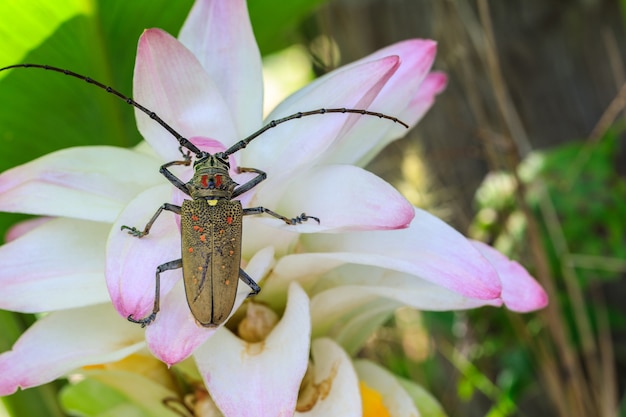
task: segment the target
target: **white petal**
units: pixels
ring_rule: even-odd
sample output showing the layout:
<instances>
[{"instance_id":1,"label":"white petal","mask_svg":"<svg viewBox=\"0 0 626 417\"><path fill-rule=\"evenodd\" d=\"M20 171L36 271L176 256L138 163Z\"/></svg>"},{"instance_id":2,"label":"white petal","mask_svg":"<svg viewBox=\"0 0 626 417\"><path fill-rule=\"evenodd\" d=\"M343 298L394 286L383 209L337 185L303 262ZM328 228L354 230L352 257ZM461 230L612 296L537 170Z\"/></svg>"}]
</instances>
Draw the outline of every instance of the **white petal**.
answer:
<instances>
[{"instance_id":1,"label":"white petal","mask_svg":"<svg viewBox=\"0 0 626 417\"><path fill-rule=\"evenodd\" d=\"M34 229L15 240L0 247L0 283L0 308L8 310L26 312L41 312L85 306L109 301L104 279L105 249L105 241L110 229L110 224L60 218L51 220Z\"/></svg>"},{"instance_id":2,"label":"white petal","mask_svg":"<svg viewBox=\"0 0 626 417\"><path fill-rule=\"evenodd\" d=\"M362 406L357 376L350 360L346 353L334 342L326 337L312 341L311 351L314 365L315 377L314 381L317 385L319 395L309 409L296 412L294 416L307 417L324 417L328 416L357 417L362 417Z\"/></svg>"},{"instance_id":3,"label":"white petal","mask_svg":"<svg viewBox=\"0 0 626 417\"><path fill-rule=\"evenodd\" d=\"M240 139L251 133L261 125L262 119L263 91L262 67L260 54L249 19L245 0L212 1L198 0L194 5L179 35L179 40L193 52L217 86L233 115Z\"/></svg>"},{"instance_id":4,"label":"white petal","mask_svg":"<svg viewBox=\"0 0 626 417\"><path fill-rule=\"evenodd\" d=\"M315 293L317 288L330 288L317 293L311 299L311 310L314 326L314 336L329 334L332 328L332 336L350 353L354 353L374 330L400 306L410 306L421 310L438 311L461 310L486 305L501 305L500 299L486 300L468 298L439 286L410 275L371 267L353 265L340 268L320 279L312 286L311 291Z\"/></svg>"},{"instance_id":5,"label":"white petal","mask_svg":"<svg viewBox=\"0 0 626 417\"><path fill-rule=\"evenodd\" d=\"M142 190L159 182L158 162L151 158L128 149L100 146L64 149L44 156L35 160L7 171L0 175L0 211L69 217L90 220L112 222L127 202Z\"/></svg>"},{"instance_id":6,"label":"white petal","mask_svg":"<svg viewBox=\"0 0 626 417\"><path fill-rule=\"evenodd\" d=\"M266 214L261 215L254 215L244 216L243 223L243 244L242 251L244 258L251 256L260 250L270 246L274 248L277 254L282 255L286 253L297 241L299 237L299 231L310 226L308 225L299 225L290 227L285 224L286 227L282 227L282 224L273 221L271 217Z\"/></svg>"},{"instance_id":7,"label":"white petal","mask_svg":"<svg viewBox=\"0 0 626 417\"><path fill-rule=\"evenodd\" d=\"M265 188L258 192L255 201L267 207L271 207L287 216L296 216L303 212L311 216L317 217L321 220L320 224L310 219L298 231L320 232L325 231L393 229L407 227L414 216L413 206L394 188L378 177L360 168L347 165L325 165L310 169L293 179L281 197L277 207L265 202L264 195L273 191ZM283 223L282 227L291 227Z\"/></svg>"},{"instance_id":8,"label":"white petal","mask_svg":"<svg viewBox=\"0 0 626 417\"><path fill-rule=\"evenodd\" d=\"M341 257L346 262L377 266L411 274L449 289L467 297L488 300L499 298L501 290L500 278L493 267L465 237L436 217L420 209L416 209L415 216L409 228L389 231L368 231L331 235L327 234L303 235L301 239L305 251L326 253L338 261Z\"/></svg>"},{"instance_id":9,"label":"white petal","mask_svg":"<svg viewBox=\"0 0 626 417\"><path fill-rule=\"evenodd\" d=\"M109 303L90 307L54 312L39 320L20 337L11 350L0 355L0 396L12 394L18 387L26 388L47 383L68 373L82 366L93 365L117 361L144 347L142 332L138 328L117 315Z\"/></svg>"},{"instance_id":10,"label":"white petal","mask_svg":"<svg viewBox=\"0 0 626 417\"><path fill-rule=\"evenodd\" d=\"M266 417L279 416L293 416L300 384L307 367L310 343L310 322L308 298L302 289L296 285L291 285L289 292L289 298L286 310L282 319L263 342L255 343L248 343L238 338L225 328L221 328L202 346L195 353L196 362L211 395L225 416L262 416Z\"/></svg>"},{"instance_id":11,"label":"white petal","mask_svg":"<svg viewBox=\"0 0 626 417\"><path fill-rule=\"evenodd\" d=\"M382 396L384 406L389 412L392 417L397 417L412 416L419 417L420 414L412 399L392 374L379 366L367 360L354 360L354 366L360 379L366 383L369 387L379 392Z\"/></svg>"}]
</instances>

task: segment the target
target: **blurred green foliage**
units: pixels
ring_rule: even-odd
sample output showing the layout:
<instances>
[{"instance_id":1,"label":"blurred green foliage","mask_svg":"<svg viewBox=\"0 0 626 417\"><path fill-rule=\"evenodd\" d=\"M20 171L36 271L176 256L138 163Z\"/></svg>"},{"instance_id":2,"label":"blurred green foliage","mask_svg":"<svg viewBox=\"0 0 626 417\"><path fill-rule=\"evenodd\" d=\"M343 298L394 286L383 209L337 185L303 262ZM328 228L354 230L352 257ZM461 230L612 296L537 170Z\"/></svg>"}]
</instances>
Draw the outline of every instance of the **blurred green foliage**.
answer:
<instances>
[{"instance_id":1,"label":"blurred green foliage","mask_svg":"<svg viewBox=\"0 0 626 417\"><path fill-rule=\"evenodd\" d=\"M604 283L621 279L626 272L626 182L616 168L616 156L619 150L619 132L611 130L596 142L571 142L550 150L533 152L517 167L522 189L517 190L516 180L511 173L490 173L476 193L477 213L470 230L470 237L490 243L514 259L518 259L531 269L527 221L518 199L521 195L531 211L530 215L539 221L542 243L558 293L557 299L551 299L564 313L565 323L574 343L581 344L580 314L586 315L590 324L595 328L597 311L607 311L604 299L587 298L583 310L570 299L566 281L574 279L568 284L577 286L582 294L590 294ZM526 329L521 329L519 318L503 310L469 311L467 315L474 333L481 336L475 348L483 357L469 358L484 372L499 370L496 380L502 395L510 396L515 404L523 403L523 398L538 394L533 367L538 364L527 347L529 343L522 335L533 337L542 325L538 320L530 320ZM623 313L609 307L609 320L615 330L625 330L626 318Z\"/></svg>"},{"instance_id":2,"label":"blurred green foliage","mask_svg":"<svg viewBox=\"0 0 626 417\"><path fill-rule=\"evenodd\" d=\"M626 258L626 182L615 169L615 156L618 149L618 133L610 131L594 145L581 142L572 142L551 150L533 152L520 165L518 171L525 190L524 195L536 218L541 220L543 243L548 252L553 274L557 277L561 276L562 262L567 261L577 269L580 284L584 287L598 279L618 279L620 275L619 267L612 271L608 263L578 264L569 255L580 255L618 261ZM472 237L491 243L499 249L516 258L524 257L523 249L526 230L525 219L515 199L515 180L509 173L491 173L476 193L478 212L470 232ZM553 212L555 216L545 216Z\"/></svg>"}]
</instances>

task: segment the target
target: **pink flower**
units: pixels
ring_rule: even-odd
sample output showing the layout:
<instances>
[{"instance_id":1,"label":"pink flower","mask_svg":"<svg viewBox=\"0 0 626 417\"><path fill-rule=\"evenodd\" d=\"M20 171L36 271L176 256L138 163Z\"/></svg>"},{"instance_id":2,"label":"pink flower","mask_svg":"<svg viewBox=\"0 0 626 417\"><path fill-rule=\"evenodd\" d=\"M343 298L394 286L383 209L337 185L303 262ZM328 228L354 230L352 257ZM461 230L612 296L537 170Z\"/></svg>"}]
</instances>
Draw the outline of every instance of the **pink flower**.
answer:
<instances>
[{"instance_id":1,"label":"pink flower","mask_svg":"<svg viewBox=\"0 0 626 417\"><path fill-rule=\"evenodd\" d=\"M137 239L120 230L121 224L142 228L163 202L180 203L182 194L157 173L161 164L181 158L175 138L139 110L136 124L147 142L134 149L88 147L65 149L0 174L0 210L53 217L18 226L10 236L13 240L0 248L0 308L24 312L49 312L20 338L11 351L0 354L0 395L47 382L87 365L116 361L146 347L167 364L176 364L193 354L207 388L224 415L293 415L299 388L308 364L311 339L331 334L351 354L386 313L402 305L435 311L505 304L516 312L543 308L547 296L523 268L487 246L471 242L437 218L410 205L393 187L360 167L390 142L406 133L400 125L376 117L330 114L290 121L268 131L232 157L231 166L255 167L268 173L268 179L240 197L245 207L263 206L292 217L304 212L322 219L291 227L269 216L244 217L243 255L246 272L264 287L257 298L283 315L261 343L246 341L224 327L206 329L197 325L185 301L180 269L161 274L161 310L145 331L124 319L130 315L139 319L153 311L155 266L180 257L180 233L175 214L162 213L147 237ZM205 151L216 153L263 126L261 62L243 0L198 0L177 39L158 29L147 30L140 39L135 70L135 99ZM318 79L279 104L267 121L310 109L341 107L367 109L395 116L414 127L446 84L446 76L430 70L435 55L436 43L426 40L408 40L388 47ZM234 312L251 290L240 282ZM185 181L192 176L191 168L177 167L176 174ZM242 185L251 175L232 172L233 179Z\"/></svg>"}]
</instances>

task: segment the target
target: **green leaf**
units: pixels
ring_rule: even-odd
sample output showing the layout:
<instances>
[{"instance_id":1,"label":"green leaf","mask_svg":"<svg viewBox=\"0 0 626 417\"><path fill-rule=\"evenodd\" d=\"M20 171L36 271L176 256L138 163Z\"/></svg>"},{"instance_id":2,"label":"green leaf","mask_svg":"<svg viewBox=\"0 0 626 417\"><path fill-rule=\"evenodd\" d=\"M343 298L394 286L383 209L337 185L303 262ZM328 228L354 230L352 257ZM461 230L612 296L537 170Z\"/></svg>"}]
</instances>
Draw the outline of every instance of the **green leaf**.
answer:
<instances>
[{"instance_id":1,"label":"green leaf","mask_svg":"<svg viewBox=\"0 0 626 417\"><path fill-rule=\"evenodd\" d=\"M132 78L137 41L143 30L149 27L161 27L171 33L177 34L192 4L192 0L179 0L175 2L164 0L108 0L99 2L83 0L40 0L36 2L20 2L16 1L2 2L0 9L0 27L10 35L0 37L0 66L26 62L54 65L87 75L128 95L132 93ZM58 149L83 145L103 145L132 146L140 140L132 111L126 103L92 86L73 78L37 69L15 69L0 73L0 101L3 105L0 117L0 172ZM0 217L0 230L3 234L16 217L2 213Z\"/></svg>"},{"instance_id":2,"label":"green leaf","mask_svg":"<svg viewBox=\"0 0 626 417\"><path fill-rule=\"evenodd\" d=\"M175 415L172 411L163 405L162 399L176 397L175 393L156 382L140 374L125 371L111 370L86 372L86 379L76 384L70 385L64 388L60 396L61 402L65 410L73 415L78 415L88 417L103 417L107 416L126 417L169 417Z\"/></svg>"},{"instance_id":3,"label":"green leaf","mask_svg":"<svg viewBox=\"0 0 626 417\"><path fill-rule=\"evenodd\" d=\"M9 63L16 63L22 60L28 52L35 48L47 39L60 25L76 16L92 14L94 6L92 0L66 0L62 3L47 1L34 1L26 2L15 0L0 2L0 16L4 16L0 30L0 39L2 39L2 59Z\"/></svg>"},{"instance_id":4,"label":"green leaf","mask_svg":"<svg viewBox=\"0 0 626 417\"><path fill-rule=\"evenodd\" d=\"M54 65L87 75L130 95L135 52L139 36L146 27L158 26L176 34L191 6L190 0L172 2L161 0L138 0L134 1L114 0L92 4L86 1L70 0L63 1L42 0L36 3L39 13L30 10L29 24L15 29L14 35L0 43L0 51L11 50L11 54L3 54L0 64L4 66L20 61ZM0 170L21 163L57 149L78 145L104 144L130 146L138 142L140 138L135 126L134 114L123 101L115 99L104 92L75 79L37 69L17 69L4 73L0 85L0 101L12 104L4 107L0 115L0 145L4 151L0 157ZM32 49L17 51L13 38L27 38L31 27L47 27L36 32L49 34L45 39L24 43L21 47L36 46ZM64 13L58 12L59 18L48 24L47 9L68 10ZM3 14L1 27L13 20L15 16ZM168 13L161 12L167 6Z\"/></svg>"},{"instance_id":5,"label":"green leaf","mask_svg":"<svg viewBox=\"0 0 626 417\"><path fill-rule=\"evenodd\" d=\"M62 391L60 398L64 409L74 415L87 416L97 416L106 410L113 409L126 402L126 397L114 389L96 380L88 378L75 384L66 386Z\"/></svg>"}]
</instances>

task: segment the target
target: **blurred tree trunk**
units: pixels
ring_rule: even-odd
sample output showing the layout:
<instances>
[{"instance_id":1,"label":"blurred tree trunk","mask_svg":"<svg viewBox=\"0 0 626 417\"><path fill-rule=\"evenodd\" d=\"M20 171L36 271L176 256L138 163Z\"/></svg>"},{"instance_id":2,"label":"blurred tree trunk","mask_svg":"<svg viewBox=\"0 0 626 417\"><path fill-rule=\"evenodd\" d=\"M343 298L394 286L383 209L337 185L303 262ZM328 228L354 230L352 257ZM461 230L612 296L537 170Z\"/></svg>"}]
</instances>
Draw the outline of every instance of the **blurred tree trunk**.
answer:
<instances>
[{"instance_id":1,"label":"blurred tree trunk","mask_svg":"<svg viewBox=\"0 0 626 417\"><path fill-rule=\"evenodd\" d=\"M487 47L477 0L331 0L318 14L318 24L339 46L342 63L351 62L379 48L400 40L417 37L435 39L439 45L435 68L446 71L450 78L448 87L425 118L407 138L389 147L369 168L392 182L399 179L398 163L409 146L418 144L428 172L434 176L432 185L438 192L438 201L449 210L448 222L465 231L472 216L472 201L475 190L492 164L506 165L502 156L513 150L500 147L497 138L511 135L510 129L516 129L517 151L523 156L532 149L544 148L588 136L624 80L624 49L623 17L616 0L512 0L487 2L500 66L506 91L519 118L519 124L511 126L503 120L494 96L494 89L486 61ZM485 141L495 139L496 152L486 159Z\"/></svg>"}]
</instances>

